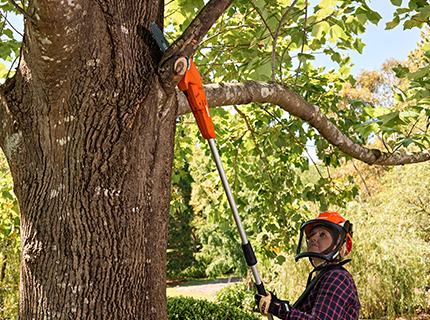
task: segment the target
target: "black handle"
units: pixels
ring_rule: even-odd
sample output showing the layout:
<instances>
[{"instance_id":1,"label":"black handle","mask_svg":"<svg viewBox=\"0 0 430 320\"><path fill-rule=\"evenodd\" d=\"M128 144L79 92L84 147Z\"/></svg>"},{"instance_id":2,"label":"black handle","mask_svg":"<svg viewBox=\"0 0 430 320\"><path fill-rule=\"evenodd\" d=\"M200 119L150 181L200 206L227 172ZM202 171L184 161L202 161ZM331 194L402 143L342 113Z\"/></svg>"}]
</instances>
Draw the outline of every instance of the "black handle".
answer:
<instances>
[{"instance_id":1,"label":"black handle","mask_svg":"<svg viewBox=\"0 0 430 320\"><path fill-rule=\"evenodd\" d=\"M263 284L264 283L261 283L257 285L256 283L256 286L258 294L265 296L267 295L267 293Z\"/></svg>"},{"instance_id":2,"label":"black handle","mask_svg":"<svg viewBox=\"0 0 430 320\"><path fill-rule=\"evenodd\" d=\"M246 244L242 244L242 247L247 264L251 267L252 266L256 265L257 261L255 254L251 245L248 241Z\"/></svg>"}]
</instances>

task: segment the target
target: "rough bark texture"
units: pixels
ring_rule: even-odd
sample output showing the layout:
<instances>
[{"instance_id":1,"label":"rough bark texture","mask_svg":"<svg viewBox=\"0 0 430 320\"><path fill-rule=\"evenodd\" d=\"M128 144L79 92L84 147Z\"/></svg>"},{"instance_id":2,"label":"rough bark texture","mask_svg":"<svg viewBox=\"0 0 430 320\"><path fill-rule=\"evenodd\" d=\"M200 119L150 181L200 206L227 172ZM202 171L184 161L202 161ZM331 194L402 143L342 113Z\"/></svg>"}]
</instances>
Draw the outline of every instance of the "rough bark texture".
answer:
<instances>
[{"instance_id":1,"label":"rough bark texture","mask_svg":"<svg viewBox=\"0 0 430 320\"><path fill-rule=\"evenodd\" d=\"M30 0L27 10L22 51L17 74L0 88L0 145L9 161L20 206L22 236L21 278L19 319L166 319L166 253L174 138L178 103L174 89L186 67L185 63L215 20L226 10L233 0L211 0L177 42L162 56L149 30L151 22L163 25L164 0L74 0L70 1Z\"/></svg>"},{"instance_id":2,"label":"rough bark texture","mask_svg":"<svg viewBox=\"0 0 430 320\"><path fill-rule=\"evenodd\" d=\"M369 149L358 144L353 141L341 131L325 116L317 105L312 105L307 102L292 90L277 83L271 83L262 82L248 81L243 83L224 83L212 84L204 86L209 106L214 107L218 106L239 105L254 102L275 104L291 114L302 119L307 122L313 127L330 143L346 154L354 158L371 165L375 164L382 165L398 165L422 162L430 160L430 152L410 153L404 152L386 153L373 149ZM179 115L191 112L185 97L178 92L179 104L178 116Z\"/></svg>"},{"instance_id":3,"label":"rough bark texture","mask_svg":"<svg viewBox=\"0 0 430 320\"><path fill-rule=\"evenodd\" d=\"M22 230L22 254L19 316L23 319L166 319L165 272L171 172L177 103L175 95L165 91L155 71L161 56L148 31L150 22L160 18L158 1L57 1L30 1L28 12L36 22L26 24L19 72L2 87L0 114L1 123L0 142L10 165L20 206Z\"/></svg>"},{"instance_id":4,"label":"rough bark texture","mask_svg":"<svg viewBox=\"0 0 430 320\"><path fill-rule=\"evenodd\" d=\"M0 147L4 150L12 172L16 194L20 204L22 243L19 319L166 319L165 271L171 172L176 115L190 111L185 107L178 112L178 101L174 89L183 70L183 57L189 58L212 24L234 0L211 0L185 32L162 57L149 31L149 24L154 21L161 27L164 4L162 0L72 0L66 1L30 0L21 57L17 74L0 88ZM208 86L206 92L211 106L264 102L274 103L311 124L330 142L346 153L367 163L394 164L406 163L415 156L378 155L355 144L335 128L316 106L309 105L289 89L273 83L249 82L242 84ZM178 95L181 106L186 105L184 96Z\"/></svg>"}]
</instances>

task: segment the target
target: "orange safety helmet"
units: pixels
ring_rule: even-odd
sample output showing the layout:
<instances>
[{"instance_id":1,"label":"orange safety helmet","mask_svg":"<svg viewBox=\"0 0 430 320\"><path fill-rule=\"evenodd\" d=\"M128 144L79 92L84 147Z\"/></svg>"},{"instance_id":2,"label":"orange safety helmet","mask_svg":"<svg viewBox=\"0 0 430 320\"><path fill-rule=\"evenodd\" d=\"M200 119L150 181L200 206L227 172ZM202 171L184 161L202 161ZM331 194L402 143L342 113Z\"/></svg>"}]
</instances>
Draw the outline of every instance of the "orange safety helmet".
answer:
<instances>
[{"instance_id":1,"label":"orange safety helmet","mask_svg":"<svg viewBox=\"0 0 430 320\"><path fill-rule=\"evenodd\" d=\"M343 245L346 243L346 249L345 256L351 252L353 243L352 238L352 223L345 219L337 212L326 211L319 214L315 219L305 222L301 225L300 232L299 244L297 248L295 260L298 260L303 257L315 257L320 258L328 262L339 261L337 258ZM339 239L338 245L334 247L335 243L333 245L333 249L325 253L320 253L310 252L302 249L302 245L305 245L304 236L308 239L310 232L317 226L321 226L329 229L332 233L334 242Z\"/></svg>"}]
</instances>

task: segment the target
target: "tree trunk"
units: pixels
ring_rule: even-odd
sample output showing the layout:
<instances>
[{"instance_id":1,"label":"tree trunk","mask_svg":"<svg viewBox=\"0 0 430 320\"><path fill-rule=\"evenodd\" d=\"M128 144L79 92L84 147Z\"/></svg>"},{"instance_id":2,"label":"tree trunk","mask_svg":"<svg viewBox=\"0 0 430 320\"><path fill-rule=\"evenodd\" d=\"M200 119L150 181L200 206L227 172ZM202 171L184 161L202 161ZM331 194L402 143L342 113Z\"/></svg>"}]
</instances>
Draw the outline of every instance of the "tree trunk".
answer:
<instances>
[{"instance_id":1,"label":"tree trunk","mask_svg":"<svg viewBox=\"0 0 430 320\"><path fill-rule=\"evenodd\" d=\"M37 22L26 24L21 60L17 74L2 87L0 147L4 150L13 174L16 194L20 204L22 236L21 280L19 318L26 319L166 319L165 271L171 173L177 101L174 93L164 91L155 72L160 56L148 33L149 24L160 16L157 1L112 2L72 1L62 5L42 0L29 3L28 12Z\"/></svg>"}]
</instances>

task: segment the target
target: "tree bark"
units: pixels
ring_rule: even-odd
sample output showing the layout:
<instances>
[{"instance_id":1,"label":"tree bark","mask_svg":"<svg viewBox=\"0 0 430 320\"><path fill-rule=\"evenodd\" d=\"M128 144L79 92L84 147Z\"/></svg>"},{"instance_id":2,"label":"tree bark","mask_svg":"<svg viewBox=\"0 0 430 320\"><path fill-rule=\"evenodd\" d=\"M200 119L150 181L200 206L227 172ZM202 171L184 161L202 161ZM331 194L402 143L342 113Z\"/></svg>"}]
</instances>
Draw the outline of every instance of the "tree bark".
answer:
<instances>
[{"instance_id":1,"label":"tree bark","mask_svg":"<svg viewBox=\"0 0 430 320\"><path fill-rule=\"evenodd\" d=\"M0 145L5 152L13 175L16 194L20 204L22 249L19 318L25 319L166 319L166 254L170 193L170 184L177 105L176 96L165 90L156 73L161 56L148 31L150 22L160 18L157 1L98 1L66 1L61 4L42 0L29 3L28 12L36 22L26 24L19 72L1 88L0 128Z\"/></svg>"}]
</instances>

